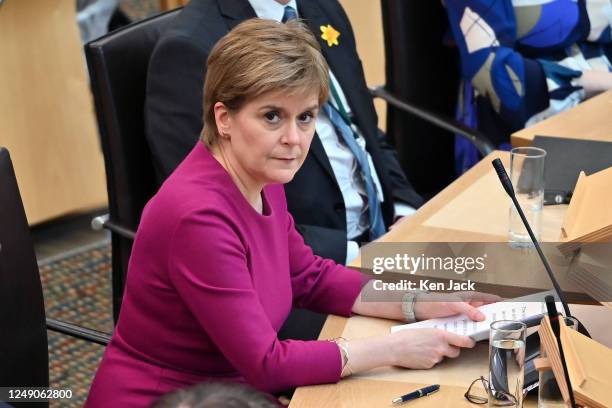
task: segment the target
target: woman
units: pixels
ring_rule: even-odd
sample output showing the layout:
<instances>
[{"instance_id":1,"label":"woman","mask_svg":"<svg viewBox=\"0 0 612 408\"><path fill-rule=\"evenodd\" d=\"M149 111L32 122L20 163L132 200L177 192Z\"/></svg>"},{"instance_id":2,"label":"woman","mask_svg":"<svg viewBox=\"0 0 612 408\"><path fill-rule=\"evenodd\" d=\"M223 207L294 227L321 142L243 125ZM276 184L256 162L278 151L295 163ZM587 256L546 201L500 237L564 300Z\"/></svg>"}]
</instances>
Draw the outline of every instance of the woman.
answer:
<instances>
[{"instance_id":1,"label":"woman","mask_svg":"<svg viewBox=\"0 0 612 408\"><path fill-rule=\"evenodd\" d=\"M298 21L285 24L256 19L242 23L220 40L209 56L204 95L204 130L200 141L145 208L133 248L120 318L93 384L88 401L89 406L144 406L166 392L208 380L246 382L267 393L301 385L335 382L345 375L388 364L417 368L431 367L445 356L457 357L460 348L475 345L470 338L434 330L413 330L377 338L354 341L278 341L277 334L292 305L347 316L353 313L397 319L403 318L401 302L365 302L358 298L364 282L360 273L315 256L296 231L287 209L282 184L291 180L305 158L315 130L315 119L328 94L328 68L312 33ZM483 302L422 302L409 303L418 319L464 312L475 318L483 318L473 306Z\"/></svg>"},{"instance_id":2,"label":"woman","mask_svg":"<svg viewBox=\"0 0 612 408\"><path fill-rule=\"evenodd\" d=\"M612 3L608 0L444 0L452 31L460 52L463 78L465 82L459 106L459 114L465 123L482 131L499 145L509 147L509 135L516 131L571 108L590 96L612 89ZM461 142L457 147L463 152L463 170L475 162L476 155Z\"/></svg>"}]
</instances>

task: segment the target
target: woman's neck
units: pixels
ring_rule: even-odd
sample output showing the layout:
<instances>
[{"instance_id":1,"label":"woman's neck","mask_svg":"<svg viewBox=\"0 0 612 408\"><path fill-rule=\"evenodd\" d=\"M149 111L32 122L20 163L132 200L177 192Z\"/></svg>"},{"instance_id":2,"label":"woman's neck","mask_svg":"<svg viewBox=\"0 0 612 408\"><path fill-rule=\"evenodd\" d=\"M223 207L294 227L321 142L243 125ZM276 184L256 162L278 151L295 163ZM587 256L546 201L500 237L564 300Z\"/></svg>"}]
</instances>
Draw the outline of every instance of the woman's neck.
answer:
<instances>
[{"instance_id":1,"label":"woman's neck","mask_svg":"<svg viewBox=\"0 0 612 408\"><path fill-rule=\"evenodd\" d=\"M235 184L248 202L258 213L263 214L263 204L261 192L264 186L254 185L254 183L249 183L249 177L245 174L241 172L239 166L235 165L227 154L220 143L216 143L210 150L213 156L226 170Z\"/></svg>"}]
</instances>

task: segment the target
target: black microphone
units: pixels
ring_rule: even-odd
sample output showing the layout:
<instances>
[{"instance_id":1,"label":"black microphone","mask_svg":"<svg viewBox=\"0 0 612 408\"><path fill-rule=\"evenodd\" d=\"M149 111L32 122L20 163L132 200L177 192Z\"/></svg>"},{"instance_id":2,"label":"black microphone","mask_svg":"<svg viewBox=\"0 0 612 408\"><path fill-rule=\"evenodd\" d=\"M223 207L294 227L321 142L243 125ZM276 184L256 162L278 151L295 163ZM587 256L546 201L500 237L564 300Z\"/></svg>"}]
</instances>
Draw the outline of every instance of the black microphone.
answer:
<instances>
[{"instance_id":1,"label":"black microphone","mask_svg":"<svg viewBox=\"0 0 612 408\"><path fill-rule=\"evenodd\" d=\"M510 179L500 159L498 157L492 161L492 163L503 187L512 200L519 215L534 245L557 294L562 305L566 316L570 317L572 316L565 295L552 271L547 259L543 253L538 242L520 205L519 204ZM586 336L591 337L585 327L578 321L578 331Z\"/></svg>"},{"instance_id":2,"label":"black microphone","mask_svg":"<svg viewBox=\"0 0 612 408\"><path fill-rule=\"evenodd\" d=\"M563 306L566 315L571 316L570 310L567 302L558 282L554 276L546 257L545 257L533 232L516 197L511 181L500 159L496 158L492 163L505 190L510 197L514 204L531 239L534 244L539 256L542 261Z\"/></svg>"},{"instance_id":3,"label":"black microphone","mask_svg":"<svg viewBox=\"0 0 612 408\"><path fill-rule=\"evenodd\" d=\"M498 158L494 160L493 159L492 164L499 178L502 185L507 193L511 198L515 198L515 193L510 179L500 159Z\"/></svg>"},{"instance_id":4,"label":"black microphone","mask_svg":"<svg viewBox=\"0 0 612 408\"><path fill-rule=\"evenodd\" d=\"M568 390L572 407L575 408L576 406L573 390L570 380L563 349L561 343L560 328L559 315L556 308L555 301L553 296L548 295L545 298L546 305L549 318L553 332L556 338L560 356L562 365L564 371L564 375Z\"/></svg>"}]
</instances>

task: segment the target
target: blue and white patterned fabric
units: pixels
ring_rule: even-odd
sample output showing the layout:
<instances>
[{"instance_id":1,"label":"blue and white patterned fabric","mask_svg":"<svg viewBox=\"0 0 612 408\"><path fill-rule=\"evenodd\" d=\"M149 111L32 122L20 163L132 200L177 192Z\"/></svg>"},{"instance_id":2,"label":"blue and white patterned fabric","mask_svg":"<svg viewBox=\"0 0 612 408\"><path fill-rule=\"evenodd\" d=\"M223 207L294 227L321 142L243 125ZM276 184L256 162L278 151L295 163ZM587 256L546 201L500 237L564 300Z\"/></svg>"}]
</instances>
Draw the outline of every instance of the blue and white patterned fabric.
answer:
<instances>
[{"instance_id":1,"label":"blue and white patterned fabric","mask_svg":"<svg viewBox=\"0 0 612 408\"><path fill-rule=\"evenodd\" d=\"M585 98L585 92L575 81L587 70L612 71L612 0L444 0L452 32L460 52L462 73L465 84L460 100L458 116L471 126L480 125L483 113L495 116L492 120L500 122L498 129L503 129L505 141L498 138L497 143L508 142L508 134L575 106ZM481 109L478 98L487 98L488 109Z\"/></svg>"}]
</instances>

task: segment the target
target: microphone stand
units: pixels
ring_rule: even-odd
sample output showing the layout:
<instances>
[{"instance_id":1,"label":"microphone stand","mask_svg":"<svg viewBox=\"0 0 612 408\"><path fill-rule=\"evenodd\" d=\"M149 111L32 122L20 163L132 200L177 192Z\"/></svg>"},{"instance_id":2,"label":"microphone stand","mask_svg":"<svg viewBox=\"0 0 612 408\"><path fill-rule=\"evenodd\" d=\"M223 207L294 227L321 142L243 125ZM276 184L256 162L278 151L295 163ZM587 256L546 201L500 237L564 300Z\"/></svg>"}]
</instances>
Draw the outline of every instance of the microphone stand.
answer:
<instances>
[{"instance_id":1,"label":"microphone stand","mask_svg":"<svg viewBox=\"0 0 612 408\"><path fill-rule=\"evenodd\" d=\"M562 305L565 315L569 317L573 317L570 310L566 297L553 273L551 268L542 250L518 201L513 187L509 177L500 159L498 158L492 161L492 164L496 171L501 183L508 195L511 199L532 241L550 279ZM578 324L578 331L590 338L591 337L587 330L577 318Z\"/></svg>"},{"instance_id":2,"label":"microphone stand","mask_svg":"<svg viewBox=\"0 0 612 408\"><path fill-rule=\"evenodd\" d=\"M559 284L552 272L552 270L542 250L518 201L511 182L500 159L498 158L492 161L492 163L505 190L511 199L536 249L548 275L561 302L566 316L571 316L568 304Z\"/></svg>"},{"instance_id":3,"label":"microphone stand","mask_svg":"<svg viewBox=\"0 0 612 408\"><path fill-rule=\"evenodd\" d=\"M570 309L564 294L542 250L518 201L510 179L500 159L496 158L491 162L494 167L502 185L512 201L535 247L548 275L561 302L566 316L571 317ZM568 389L572 406L574 408L576 407L573 391L569 377L561 343L558 316L552 297L547 297L546 301L552 328L556 337ZM585 327L576 319L579 324L579 332L591 337Z\"/></svg>"}]
</instances>

